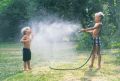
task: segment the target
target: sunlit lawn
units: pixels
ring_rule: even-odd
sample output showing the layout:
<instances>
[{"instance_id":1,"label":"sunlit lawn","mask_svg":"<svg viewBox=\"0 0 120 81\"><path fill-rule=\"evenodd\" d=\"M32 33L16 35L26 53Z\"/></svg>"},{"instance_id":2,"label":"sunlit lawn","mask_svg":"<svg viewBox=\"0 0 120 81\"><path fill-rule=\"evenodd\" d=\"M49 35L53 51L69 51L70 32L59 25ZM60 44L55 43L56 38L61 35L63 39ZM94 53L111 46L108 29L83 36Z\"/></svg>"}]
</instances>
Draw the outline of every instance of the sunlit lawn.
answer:
<instances>
[{"instance_id":1,"label":"sunlit lawn","mask_svg":"<svg viewBox=\"0 0 120 81\"><path fill-rule=\"evenodd\" d=\"M95 67L91 70L90 71L88 67L89 63L87 64L82 68L78 70L66 70L68 71L53 70L49 69L49 66L33 66L32 71L27 72L23 72L22 69L22 62L21 45L19 44L9 44L4 43L6 44L0 44L0 81L120 81L120 53L119 49L110 49L112 50L111 53L109 51L111 50L106 50L109 52L102 52L105 54L102 54L102 68L99 70L95 69L97 68L95 64ZM35 65L34 63L33 65Z\"/></svg>"}]
</instances>

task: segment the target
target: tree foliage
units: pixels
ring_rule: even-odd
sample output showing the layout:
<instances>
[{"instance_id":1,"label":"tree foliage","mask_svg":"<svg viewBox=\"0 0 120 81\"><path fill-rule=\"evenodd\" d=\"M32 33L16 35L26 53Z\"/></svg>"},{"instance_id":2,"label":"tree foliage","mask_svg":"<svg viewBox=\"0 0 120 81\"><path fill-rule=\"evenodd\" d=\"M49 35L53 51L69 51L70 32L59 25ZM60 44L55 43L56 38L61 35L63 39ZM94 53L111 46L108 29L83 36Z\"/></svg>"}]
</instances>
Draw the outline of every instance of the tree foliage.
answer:
<instances>
[{"instance_id":1,"label":"tree foliage","mask_svg":"<svg viewBox=\"0 0 120 81\"><path fill-rule=\"evenodd\" d=\"M105 16L103 22L102 34L102 38L104 45L104 47L108 47L108 49L111 45L108 43L112 43L115 45L114 43L119 43L120 41L120 39L118 38L120 34L120 22L119 24L120 18L120 1L118 0L1 0L0 3L0 41L13 41L17 39L18 39L19 35L20 29L21 24L26 24L31 18L38 17L41 19L41 17L47 16L50 14L57 14L59 17L67 20L81 22L84 28L86 27L90 27L94 25L94 13L100 11L104 12ZM86 36L90 36L86 33L83 37L83 42L88 42L89 44L91 40L87 39L86 41Z\"/></svg>"}]
</instances>

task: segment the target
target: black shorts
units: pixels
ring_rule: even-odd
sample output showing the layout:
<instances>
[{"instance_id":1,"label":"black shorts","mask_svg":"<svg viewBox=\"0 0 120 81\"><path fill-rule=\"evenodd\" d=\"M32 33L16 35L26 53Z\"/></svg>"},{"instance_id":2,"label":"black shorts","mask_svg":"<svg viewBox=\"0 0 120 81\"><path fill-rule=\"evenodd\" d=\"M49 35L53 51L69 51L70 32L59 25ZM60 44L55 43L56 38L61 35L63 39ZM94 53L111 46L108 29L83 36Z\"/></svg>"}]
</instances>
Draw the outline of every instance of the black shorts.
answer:
<instances>
[{"instance_id":1,"label":"black shorts","mask_svg":"<svg viewBox=\"0 0 120 81\"><path fill-rule=\"evenodd\" d=\"M31 50L27 48L23 48L23 61L27 61L31 60Z\"/></svg>"},{"instance_id":2,"label":"black shorts","mask_svg":"<svg viewBox=\"0 0 120 81\"><path fill-rule=\"evenodd\" d=\"M97 38L93 38L93 45L98 46L102 45L101 44L100 37L95 37Z\"/></svg>"}]
</instances>

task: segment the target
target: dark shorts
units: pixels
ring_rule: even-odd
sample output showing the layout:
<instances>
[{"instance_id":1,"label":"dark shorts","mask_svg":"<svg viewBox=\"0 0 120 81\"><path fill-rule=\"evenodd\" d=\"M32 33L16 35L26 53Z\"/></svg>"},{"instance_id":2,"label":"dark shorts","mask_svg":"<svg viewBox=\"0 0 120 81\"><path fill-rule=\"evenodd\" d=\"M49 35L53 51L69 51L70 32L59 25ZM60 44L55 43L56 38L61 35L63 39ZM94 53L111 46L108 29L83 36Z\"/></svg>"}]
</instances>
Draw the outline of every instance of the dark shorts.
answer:
<instances>
[{"instance_id":1,"label":"dark shorts","mask_svg":"<svg viewBox=\"0 0 120 81\"><path fill-rule=\"evenodd\" d=\"M102 45L101 44L100 37L95 37L97 38L93 38L93 45L98 46Z\"/></svg>"},{"instance_id":2,"label":"dark shorts","mask_svg":"<svg viewBox=\"0 0 120 81\"><path fill-rule=\"evenodd\" d=\"M23 61L27 61L31 60L31 50L27 48L23 48Z\"/></svg>"}]
</instances>

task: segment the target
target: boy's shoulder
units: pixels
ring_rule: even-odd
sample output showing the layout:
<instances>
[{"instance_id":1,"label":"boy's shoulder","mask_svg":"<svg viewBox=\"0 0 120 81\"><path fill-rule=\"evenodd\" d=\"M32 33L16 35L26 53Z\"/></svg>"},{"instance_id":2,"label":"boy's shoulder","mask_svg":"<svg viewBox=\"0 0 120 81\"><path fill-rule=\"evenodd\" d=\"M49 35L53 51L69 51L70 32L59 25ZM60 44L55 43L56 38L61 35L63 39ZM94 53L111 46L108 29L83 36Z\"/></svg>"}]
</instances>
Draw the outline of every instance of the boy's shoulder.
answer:
<instances>
[{"instance_id":1,"label":"boy's shoulder","mask_svg":"<svg viewBox=\"0 0 120 81\"><path fill-rule=\"evenodd\" d=\"M101 21L100 23L95 23L96 26L101 26L102 25Z\"/></svg>"}]
</instances>

